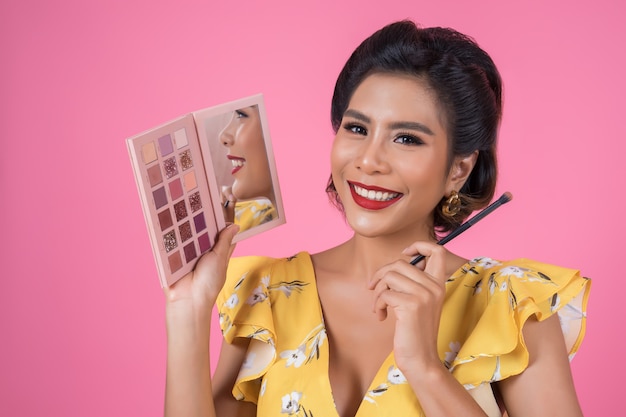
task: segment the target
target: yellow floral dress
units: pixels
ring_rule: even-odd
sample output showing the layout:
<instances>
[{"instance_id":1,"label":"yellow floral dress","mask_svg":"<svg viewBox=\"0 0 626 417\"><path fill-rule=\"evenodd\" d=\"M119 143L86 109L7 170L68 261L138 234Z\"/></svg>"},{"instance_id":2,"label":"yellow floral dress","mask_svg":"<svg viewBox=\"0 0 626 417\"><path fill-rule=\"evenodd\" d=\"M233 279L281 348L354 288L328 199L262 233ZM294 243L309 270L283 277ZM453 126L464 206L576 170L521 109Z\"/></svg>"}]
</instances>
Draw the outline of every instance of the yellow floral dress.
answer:
<instances>
[{"instance_id":1,"label":"yellow floral dress","mask_svg":"<svg viewBox=\"0 0 626 417\"><path fill-rule=\"evenodd\" d=\"M235 216L234 220L235 224L239 225L241 231L247 230L255 226L266 223L277 218L277 211L269 199L263 198L259 198L261 199L238 201L235 205Z\"/></svg>"},{"instance_id":2,"label":"yellow floral dress","mask_svg":"<svg viewBox=\"0 0 626 417\"><path fill-rule=\"evenodd\" d=\"M235 398L256 403L258 416L340 417L335 407L328 375L329 347L311 259L309 253L301 252L295 256L284 259L257 257L233 258L229 266L227 281L217 301L220 323L225 340L230 343L236 337L251 338L247 354L233 389ZM456 379L464 385L490 415L499 415L489 388L486 399L480 399L493 382L521 373L528 364L528 353L522 340L521 327L530 316L535 315L540 320L558 312L571 358L580 345L585 331L586 305L591 282L576 271L524 259L502 262L487 258L476 258L466 263L448 279L438 339L439 357ZM356 417L423 415L418 400L394 361L394 356L391 352L380 368L364 397L357 412Z\"/></svg>"}]
</instances>

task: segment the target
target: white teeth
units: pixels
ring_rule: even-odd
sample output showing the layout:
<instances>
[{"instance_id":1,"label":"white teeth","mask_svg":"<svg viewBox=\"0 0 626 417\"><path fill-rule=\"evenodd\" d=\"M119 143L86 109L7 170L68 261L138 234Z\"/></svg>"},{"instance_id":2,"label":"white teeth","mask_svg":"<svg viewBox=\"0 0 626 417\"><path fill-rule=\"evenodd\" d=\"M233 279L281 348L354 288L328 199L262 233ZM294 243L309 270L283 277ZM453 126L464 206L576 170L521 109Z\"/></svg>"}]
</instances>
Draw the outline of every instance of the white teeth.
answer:
<instances>
[{"instance_id":1,"label":"white teeth","mask_svg":"<svg viewBox=\"0 0 626 417\"><path fill-rule=\"evenodd\" d=\"M370 200L381 201L387 201L397 197L400 193L393 193L378 191L371 190L367 190L359 186L353 185L355 191L360 197L366 198Z\"/></svg>"},{"instance_id":2,"label":"white teeth","mask_svg":"<svg viewBox=\"0 0 626 417\"><path fill-rule=\"evenodd\" d=\"M240 167L244 165L244 161L239 159L232 159L231 162L233 167Z\"/></svg>"}]
</instances>

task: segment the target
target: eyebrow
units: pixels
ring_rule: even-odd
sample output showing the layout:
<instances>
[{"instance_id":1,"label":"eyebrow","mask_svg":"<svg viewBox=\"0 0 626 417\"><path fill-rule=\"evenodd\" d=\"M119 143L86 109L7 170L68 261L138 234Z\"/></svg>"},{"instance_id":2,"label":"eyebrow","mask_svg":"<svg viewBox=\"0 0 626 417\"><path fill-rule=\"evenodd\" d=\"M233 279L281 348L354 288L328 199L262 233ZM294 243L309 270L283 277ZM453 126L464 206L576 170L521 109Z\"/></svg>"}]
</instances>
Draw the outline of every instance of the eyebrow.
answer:
<instances>
[{"instance_id":1,"label":"eyebrow","mask_svg":"<svg viewBox=\"0 0 626 417\"><path fill-rule=\"evenodd\" d=\"M398 122L394 122L389 125L390 128L395 130L398 129L413 130L418 131L431 136L434 136L434 132L424 124L418 122L400 121ZM364 114L356 110L351 109L347 109L344 114L344 116L348 116L361 121L365 123L371 123L371 119Z\"/></svg>"}]
</instances>

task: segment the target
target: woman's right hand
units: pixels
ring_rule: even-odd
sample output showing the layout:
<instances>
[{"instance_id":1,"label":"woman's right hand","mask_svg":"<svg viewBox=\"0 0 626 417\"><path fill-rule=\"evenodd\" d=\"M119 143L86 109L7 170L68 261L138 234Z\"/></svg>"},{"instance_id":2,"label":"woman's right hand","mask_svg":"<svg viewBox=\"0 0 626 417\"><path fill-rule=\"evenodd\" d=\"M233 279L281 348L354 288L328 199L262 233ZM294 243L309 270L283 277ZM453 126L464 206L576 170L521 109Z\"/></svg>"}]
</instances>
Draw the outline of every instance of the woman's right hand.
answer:
<instances>
[{"instance_id":1,"label":"woman's right hand","mask_svg":"<svg viewBox=\"0 0 626 417\"><path fill-rule=\"evenodd\" d=\"M225 281L227 265L235 246L231 242L239 228L237 225L231 224L221 231L213 248L199 259L194 269L172 285L164 288L168 310L172 309L179 310L185 307L192 307L192 311L199 313L205 311L210 312Z\"/></svg>"}]
</instances>

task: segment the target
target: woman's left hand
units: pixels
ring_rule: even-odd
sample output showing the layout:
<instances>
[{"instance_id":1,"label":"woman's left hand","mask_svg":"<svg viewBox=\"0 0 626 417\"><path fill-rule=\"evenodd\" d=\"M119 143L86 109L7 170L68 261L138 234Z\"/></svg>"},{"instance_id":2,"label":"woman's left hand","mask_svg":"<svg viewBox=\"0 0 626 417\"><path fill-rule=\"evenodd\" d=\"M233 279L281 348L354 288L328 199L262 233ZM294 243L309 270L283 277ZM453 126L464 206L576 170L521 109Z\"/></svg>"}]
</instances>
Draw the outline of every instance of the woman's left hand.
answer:
<instances>
[{"instance_id":1,"label":"woman's left hand","mask_svg":"<svg viewBox=\"0 0 626 417\"><path fill-rule=\"evenodd\" d=\"M427 242L416 242L404 250L402 254L414 256L420 253L427 258L415 267L405 260L398 260L379 269L370 281L369 288L375 291L374 310L380 320L386 320L390 308L395 318L394 353L396 363L401 370L405 371L407 366L428 368L434 365L441 366L437 350L437 339L440 319L445 293L447 250L441 246Z\"/></svg>"}]
</instances>

